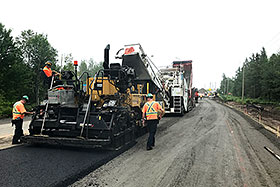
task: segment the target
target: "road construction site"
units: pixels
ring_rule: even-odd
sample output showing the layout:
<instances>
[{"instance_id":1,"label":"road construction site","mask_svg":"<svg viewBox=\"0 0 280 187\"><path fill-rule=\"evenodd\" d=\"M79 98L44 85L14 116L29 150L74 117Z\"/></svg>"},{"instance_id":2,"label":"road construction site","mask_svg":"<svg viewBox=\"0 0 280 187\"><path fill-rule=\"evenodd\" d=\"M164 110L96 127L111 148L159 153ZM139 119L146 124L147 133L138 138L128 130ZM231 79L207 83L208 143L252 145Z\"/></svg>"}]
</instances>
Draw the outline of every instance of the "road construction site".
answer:
<instances>
[{"instance_id":1,"label":"road construction site","mask_svg":"<svg viewBox=\"0 0 280 187\"><path fill-rule=\"evenodd\" d=\"M156 136L156 144L154 150L146 151L147 134L136 139L137 143L123 148L117 151L110 151L95 149L88 149L58 146L32 146L26 144L0 150L0 177L0 186L127 186L280 186L280 162L275 154L280 154L280 146L279 139L256 122L252 120L247 116L226 106L209 99L204 99L199 101L195 108L182 117L176 116L165 116L160 122ZM274 151L274 155L264 147Z\"/></svg>"},{"instance_id":2,"label":"road construction site","mask_svg":"<svg viewBox=\"0 0 280 187\"><path fill-rule=\"evenodd\" d=\"M75 71L62 71L59 78L50 77L50 86L47 92L47 98L36 107L30 121L25 121L24 129L29 129L25 136L21 136L20 141L21 145L10 145L11 137L9 120L0 123L1 134L0 140L3 145L0 146L1 170L0 186L175 186L280 186L279 172L280 160L280 144L278 138L256 121L241 112L210 98L198 100L198 90L192 86L192 60L173 61L171 66L159 69L155 65L147 55L140 44L126 45L117 52L115 59L122 59L121 63L109 63L109 56L110 44L104 50L104 60L103 67L92 78L87 71L78 77L77 70L78 62L74 61ZM155 147L147 147L147 124L145 120L162 118L163 113L153 106L155 101L162 105L165 111L165 116L161 119L157 129ZM147 103L151 101L146 111L142 110Z\"/></svg>"},{"instance_id":3,"label":"road construction site","mask_svg":"<svg viewBox=\"0 0 280 187\"><path fill-rule=\"evenodd\" d=\"M192 87L192 60L174 61L170 65L159 70L144 51L140 43L126 45L116 53L115 58L122 61L120 62L109 63L109 57L110 45L108 44L104 50L104 57L103 68L96 72L92 78L89 72L83 72L79 77L77 72L78 62L74 61L75 71L62 71L57 78L55 75L45 76L46 81L49 82L45 100L36 106L29 127L29 135L20 137L20 143L17 139L14 143L61 145L109 149L112 150L118 150L135 142L136 138L146 133L148 128L144 126L146 120L154 119L157 124L158 118L161 118L164 113L183 116L187 112L192 110L198 98L197 88ZM52 62L46 62L46 69L50 68ZM160 110L154 107L160 105L164 107ZM147 103L147 111L141 112ZM148 145L146 149L152 149Z\"/></svg>"}]
</instances>

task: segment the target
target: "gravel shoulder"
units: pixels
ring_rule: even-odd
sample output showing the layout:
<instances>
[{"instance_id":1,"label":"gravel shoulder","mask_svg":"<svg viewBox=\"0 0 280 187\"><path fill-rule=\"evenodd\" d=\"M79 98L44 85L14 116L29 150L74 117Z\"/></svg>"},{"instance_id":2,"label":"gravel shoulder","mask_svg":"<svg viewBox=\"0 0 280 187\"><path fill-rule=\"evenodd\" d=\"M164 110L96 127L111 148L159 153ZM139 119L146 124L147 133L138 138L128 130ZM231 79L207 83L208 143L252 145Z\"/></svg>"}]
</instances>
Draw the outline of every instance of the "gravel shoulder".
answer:
<instances>
[{"instance_id":1,"label":"gravel shoulder","mask_svg":"<svg viewBox=\"0 0 280 187\"><path fill-rule=\"evenodd\" d=\"M280 148L263 134L261 129L251 125L249 121L239 114L232 110L211 100L206 99L201 101L195 109L177 121L159 126L156 138L156 147L151 151L145 151L147 135L139 138L137 145L121 155L112 160L70 186L280 186L279 174L280 162L270 154L264 150L264 146L268 146L276 152L280 153Z\"/></svg>"},{"instance_id":2,"label":"gravel shoulder","mask_svg":"<svg viewBox=\"0 0 280 187\"><path fill-rule=\"evenodd\" d=\"M274 133L279 133L280 123L280 112L278 108L274 106L268 105L258 105L258 106L263 108L263 110L259 110L249 105L246 108L246 105L242 105L238 103L232 101L230 102L226 102L226 104L236 109L245 113L255 120L263 124L272 128Z\"/></svg>"}]
</instances>

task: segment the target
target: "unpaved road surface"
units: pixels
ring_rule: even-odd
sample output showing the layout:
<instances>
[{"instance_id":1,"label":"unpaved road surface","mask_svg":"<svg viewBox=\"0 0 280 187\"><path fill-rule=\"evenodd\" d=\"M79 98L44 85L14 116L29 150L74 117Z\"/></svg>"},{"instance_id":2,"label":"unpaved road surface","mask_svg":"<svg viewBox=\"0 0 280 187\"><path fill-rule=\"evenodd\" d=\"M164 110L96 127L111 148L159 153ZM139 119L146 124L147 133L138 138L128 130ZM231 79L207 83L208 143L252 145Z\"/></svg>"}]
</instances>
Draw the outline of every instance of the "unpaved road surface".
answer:
<instances>
[{"instance_id":1,"label":"unpaved road surface","mask_svg":"<svg viewBox=\"0 0 280 187\"><path fill-rule=\"evenodd\" d=\"M181 118L172 120L167 124L159 126L156 138L156 147L150 151L145 151L146 140L147 136L140 138L137 145L86 176L75 183L71 186L127 186L131 187L138 186L148 187L153 186L204 186L248 186L280 186L280 161L264 149L264 145L268 147L278 154L280 153L280 147L279 140L256 123L241 114L230 109L211 100L202 100L195 109Z\"/></svg>"}]
</instances>

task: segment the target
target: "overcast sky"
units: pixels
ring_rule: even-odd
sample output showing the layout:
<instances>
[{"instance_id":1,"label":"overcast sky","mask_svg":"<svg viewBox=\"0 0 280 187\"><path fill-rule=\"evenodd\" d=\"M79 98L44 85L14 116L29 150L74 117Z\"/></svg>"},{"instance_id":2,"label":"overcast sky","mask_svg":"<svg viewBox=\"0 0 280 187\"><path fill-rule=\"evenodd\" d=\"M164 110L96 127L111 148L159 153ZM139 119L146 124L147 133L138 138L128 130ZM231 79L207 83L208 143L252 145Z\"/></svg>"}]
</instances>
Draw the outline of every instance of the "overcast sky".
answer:
<instances>
[{"instance_id":1,"label":"overcast sky","mask_svg":"<svg viewBox=\"0 0 280 187\"><path fill-rule=\"evenodd\" d=\"M135 1L129 0L52 0L45 1L35 0L0 0L0 21L8 29L12 29L13 36L18 36L21 31L30 29L38 33L48 34L48 39L52 46L58 50L59 55L72 53L74 59L79 61L91 58L98 62L103 60L103 51L107 44L111 44L111 62L113 62L115 53L126 44L140 43L148 56L155 56L151 59L158 66L168 65L174 60L193 60L193 85L200 88L219 87L223 72L230 77L234 76L237 68L241 66L246 57L250 57L252 53L259 52L263 46L269 55L276 53L280 50L280 0L184 0L180 1L148 0Z\"/></svg>"}]
</instances>

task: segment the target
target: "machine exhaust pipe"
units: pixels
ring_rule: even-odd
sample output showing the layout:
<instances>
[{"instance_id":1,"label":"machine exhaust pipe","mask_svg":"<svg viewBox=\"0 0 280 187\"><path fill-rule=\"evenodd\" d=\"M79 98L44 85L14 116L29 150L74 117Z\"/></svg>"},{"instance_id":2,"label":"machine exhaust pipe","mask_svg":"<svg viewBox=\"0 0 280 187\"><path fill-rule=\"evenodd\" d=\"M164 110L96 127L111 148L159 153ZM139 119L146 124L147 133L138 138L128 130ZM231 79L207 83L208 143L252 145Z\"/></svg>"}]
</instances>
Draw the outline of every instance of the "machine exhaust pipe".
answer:
<instances>
[{"instance_id":1,"label":"machine exhaust pipe","mask_svg":"<svg viewBox=\"0 0 280 187\"><path fill-rule=\"evenodd\" d=\"M108 44L104 50L104 59L103 68L105 69L109 69L109 56L110 44Z\"/></svg>"}]
</instances>

